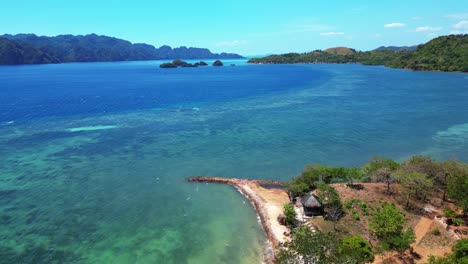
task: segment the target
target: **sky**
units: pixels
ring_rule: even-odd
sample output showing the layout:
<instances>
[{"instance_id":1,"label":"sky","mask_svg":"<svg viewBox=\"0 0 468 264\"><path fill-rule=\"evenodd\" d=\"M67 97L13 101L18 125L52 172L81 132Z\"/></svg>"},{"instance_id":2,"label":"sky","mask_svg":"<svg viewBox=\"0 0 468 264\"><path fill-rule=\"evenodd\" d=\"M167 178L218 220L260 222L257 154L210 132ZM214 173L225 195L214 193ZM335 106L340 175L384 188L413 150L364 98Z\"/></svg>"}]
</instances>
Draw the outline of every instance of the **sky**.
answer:
<instances>
[{"instance_id":1,"label":"sky","mask_svg":"<svg viewBox=\"0 0 468 264\"><path fill-rule=\"evenodd\" d=\"M357 1L283 0L205 0L163 0L123 0L117 1L91 0L68 1L64 0L13 0L0 3L0 34L34 33L38 35L53 36L63 34L83 35L93 33L125 39L135 43L145 43L157 46L168 45L173 47L186 46L209 48L212 52L233 52L245 55L256 55L292 52L307 52L312 50L340 46L350 47L359 50L371 50L380 46L396 46L415 45L424 43L437 36L452 34L468 34L468 0L400 0Z\"/></svg>"}]
</instances>

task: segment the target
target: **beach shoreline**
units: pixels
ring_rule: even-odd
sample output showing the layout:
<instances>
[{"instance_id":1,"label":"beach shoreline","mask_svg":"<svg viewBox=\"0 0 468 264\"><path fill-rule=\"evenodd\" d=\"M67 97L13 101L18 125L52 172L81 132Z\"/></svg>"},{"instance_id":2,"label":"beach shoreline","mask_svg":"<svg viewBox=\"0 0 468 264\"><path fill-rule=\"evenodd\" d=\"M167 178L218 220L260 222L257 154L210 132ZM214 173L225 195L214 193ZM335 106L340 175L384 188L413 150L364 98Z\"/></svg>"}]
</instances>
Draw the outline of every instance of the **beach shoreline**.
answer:
<instances>
[{"instance_id":1,"label":"beach shoreline","mask_svg":"<svg viewBox=\"0 0 468 264\"><path fill-rule=\"evenodd\" d=\"M277 219L279 215L284 214L283 209L284 204L289 203L289 198L286 192L279 188L265 188L261 185L278 186L282 186L283 182L242 179L232 178L214 177L199 176L186 179L191 182L204 182L226 184L233 186L235 188L250 201L260 219L261 224L266 234L269 245L265 259L264 258L265 263L275 263L275 251L280 244L281 243L289 241L289 236L284 235L290 232L287 227L280 224Z\"/></svg>"}]
</instances>

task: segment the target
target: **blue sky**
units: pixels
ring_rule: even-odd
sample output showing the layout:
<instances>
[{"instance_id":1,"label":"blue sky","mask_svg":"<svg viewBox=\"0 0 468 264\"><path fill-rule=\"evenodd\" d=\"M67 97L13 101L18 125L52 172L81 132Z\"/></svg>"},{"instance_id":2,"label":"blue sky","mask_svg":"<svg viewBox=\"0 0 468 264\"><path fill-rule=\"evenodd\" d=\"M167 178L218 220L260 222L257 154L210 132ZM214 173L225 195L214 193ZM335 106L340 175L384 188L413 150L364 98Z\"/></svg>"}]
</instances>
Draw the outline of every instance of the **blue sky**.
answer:
<instances>
[{"instance_id":1,"label":"blue sky","mask_svg":"<svg viewBox=\"0 0 468 264\"><path fill-rule=\"evenodd\" d=\"M126 39L134 43L141 42L159 46L164 45L205 47L217 52L223 51L239 53L245 55L292 52L303 52L337 46L346 46L361 50L370 50L382 45L413 45L426 42L434 37L454 33L468 33L468 0L340 1L291 0L287 1L265 0L169 1L152 0L114 1L83 0L77 1L55 0L15 0L2 2L0 6L0 34L35 33L39 35L78 34L86 34L93 33Z\"/></svg>"}]
</instances>

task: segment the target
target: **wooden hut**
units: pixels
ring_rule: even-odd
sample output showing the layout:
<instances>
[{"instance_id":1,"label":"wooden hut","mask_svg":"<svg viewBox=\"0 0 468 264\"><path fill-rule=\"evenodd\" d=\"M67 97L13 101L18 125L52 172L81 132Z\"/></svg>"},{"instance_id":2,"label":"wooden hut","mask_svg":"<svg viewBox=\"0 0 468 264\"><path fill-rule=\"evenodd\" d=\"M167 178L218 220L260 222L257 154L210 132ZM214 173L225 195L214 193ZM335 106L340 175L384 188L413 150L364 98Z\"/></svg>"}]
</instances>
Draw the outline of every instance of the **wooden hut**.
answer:
<instances>
[{"instance_id":1,"label":"wooden hut","mask_svg":"<svg viewBox=\"0 0 468 264\"><path fill-rule=\"evenodd\" d=\"M323 212L322 205L316 196L312 193L311 193L306 196L301 197L301 202L304 210L304 214L309 217L312 216L323 215Z\"/></svg>"}]
</instances>

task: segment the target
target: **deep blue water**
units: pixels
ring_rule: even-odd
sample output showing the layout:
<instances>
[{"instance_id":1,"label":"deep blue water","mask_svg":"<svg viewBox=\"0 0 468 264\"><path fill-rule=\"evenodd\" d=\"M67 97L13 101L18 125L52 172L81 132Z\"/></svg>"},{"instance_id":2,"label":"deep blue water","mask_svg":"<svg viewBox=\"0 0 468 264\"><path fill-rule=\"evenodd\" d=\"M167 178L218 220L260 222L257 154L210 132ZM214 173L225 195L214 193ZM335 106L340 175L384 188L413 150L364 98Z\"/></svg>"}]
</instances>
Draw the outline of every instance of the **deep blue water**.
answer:
<instances>
[{"instance_id":1,"label":"deep blue water","mask_svg":"<svg viewBox=\"0 0 468 264\"><path fill-rule=\"evenodd\" d=\"M251 263L261 261L265 239L252 208L242 202L242 197L229 187L185 183L184 177L199 175L287 180L299 173L305 164L318 163L345 166L361 166L373 155L382 155L401 160L415 154L430 155L437 159L458 158L468 162L468 75L459 73L419 72L358 65L247 65L240 61L236 67L159 69L158 62L126 62L122 63L95 63L0 67L0 255L0 263Z\"/></svg>"},{"instance_id":2,"label":"deep blue water","mask_svg":"<svg viewBox=\"0 0 468 264\"><path fill-rule=\"evenodd\" d=\"M1 68L2 97L0 99L0 121L20 120L43 117L90 114L111 113L152 108L181 108L184 104L188 105L235 100L239 98L289 90L299 87L311 82L318 83L326 78L326 72L312 72L300 67L279 67L271 69L261 68L255 69L243 67L201 67L194 70L189 68L167 69L158 69L156 64L114 63L93 64L91 68L87 63L78 64L71 64L5 67ZM258 83L257 79L263 80Z\"/></svg>"}]
</instances>

